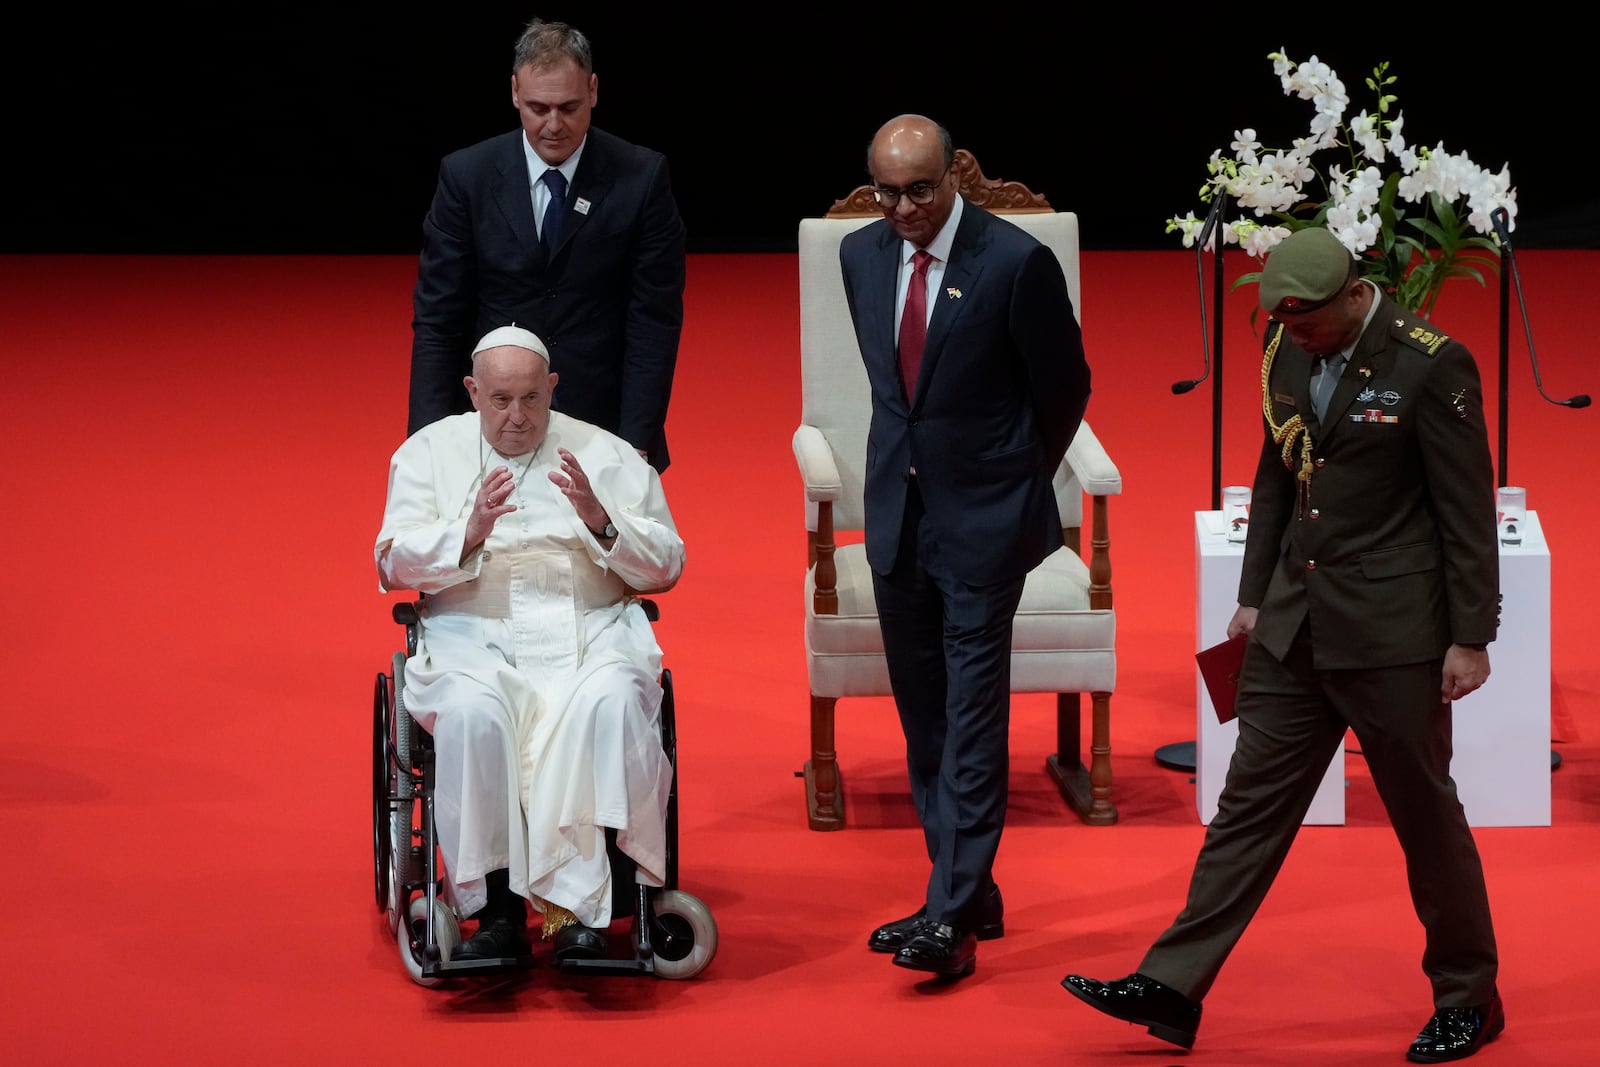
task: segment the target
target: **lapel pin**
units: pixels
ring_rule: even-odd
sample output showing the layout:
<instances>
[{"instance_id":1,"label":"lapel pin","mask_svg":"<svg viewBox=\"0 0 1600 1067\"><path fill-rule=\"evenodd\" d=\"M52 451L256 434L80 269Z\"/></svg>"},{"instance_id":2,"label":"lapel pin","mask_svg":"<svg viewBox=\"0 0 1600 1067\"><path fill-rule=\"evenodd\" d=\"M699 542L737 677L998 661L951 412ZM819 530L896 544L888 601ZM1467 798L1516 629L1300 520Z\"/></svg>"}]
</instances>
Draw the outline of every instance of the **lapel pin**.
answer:
<instances>
[{"instance_id":1,"label":"lapel pin","mask_svg":"<svg viewBox=\"0 0 1600 1067\"><path fill-rule=\"evenodd\" d=\"M1358 367L1358 375L1364 380L1370 379L1373 372L1369 367L1365 366Z\"/></svg>"},{"instance_id":2,"label":"lapel pin","mask_svg":"<svg viewBox=\"0 0 1600 1067\"><path fill-rule=\"evenodd\" d=\"M962 297L962 293L960 289L952 286L946 288L947 296L951 299L959 299Z\"/></svg>"},{"instance_id":3,"label":"lapel pin","mask_svg":"<svg viewBox=\"0 0 1600 1067\"><path fill-rule=\"evenodd\" d=\"M574 210L583 215L588 215L592 203L586 198L580 197L575 200Z\"/></svg>"}]
</instances>

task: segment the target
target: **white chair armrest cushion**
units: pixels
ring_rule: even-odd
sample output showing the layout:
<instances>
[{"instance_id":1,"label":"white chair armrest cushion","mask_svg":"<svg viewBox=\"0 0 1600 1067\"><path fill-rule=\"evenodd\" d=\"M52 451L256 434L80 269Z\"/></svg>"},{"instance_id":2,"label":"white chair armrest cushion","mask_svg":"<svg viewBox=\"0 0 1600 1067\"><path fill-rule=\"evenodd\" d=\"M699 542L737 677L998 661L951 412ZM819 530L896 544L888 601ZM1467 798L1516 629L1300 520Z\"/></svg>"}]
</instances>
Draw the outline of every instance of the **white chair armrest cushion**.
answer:
<instances>
[{"instance_id":1,"label":"white chair armrest cushion","mask_svg":"<svg viewBox=\"0 0 1600 1067\"><path fill-rule=\"evenodd\" d=\"M813 426L801 424L795 432L793 438L793 449L805 488L806 498L809 502L836 501L842 493L842 483L834 456L820 430Z\"/></svg>"},{"instance_id":2,"label":"white chair armrest cushion","mask_svg":"<svg viewBox=\"0 0 1600 1067\"><path fill-rule=\"evenodd\" d=\"M1087 423L1081 424L1066 453L1065 462L1076 477L1084 493L1093 496L1119 495L1122 491L1122 480L1119 471Z\"/></svg>"}]
</instances>

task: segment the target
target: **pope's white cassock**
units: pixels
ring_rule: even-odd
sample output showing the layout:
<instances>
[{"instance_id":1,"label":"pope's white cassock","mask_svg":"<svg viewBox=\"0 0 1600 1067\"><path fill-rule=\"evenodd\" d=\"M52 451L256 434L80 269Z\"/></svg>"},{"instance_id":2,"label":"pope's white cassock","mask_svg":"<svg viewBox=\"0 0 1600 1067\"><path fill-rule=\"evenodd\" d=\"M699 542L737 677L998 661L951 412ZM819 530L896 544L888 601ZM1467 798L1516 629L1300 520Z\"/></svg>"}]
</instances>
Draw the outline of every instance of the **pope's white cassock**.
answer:
<instances>
[{"instance_id":1,"label":"pope's white cassock","mask_svg":"<svg viewBox=\"0 0 1600 1067\"><path fill-rule=\"evenodd\" d=\"M417 653L405 663L405 708L435 737L436 818L450 901L463 917L485 905L487 872L506 867L515 893L570 909L584 926L603 927L611 920L611 879L603 827L616 828L618 846L638 864L638 881L662 885L666 870L665 822L672 770L659 736L661 653L642 608L628 591L653 592L673 585L682 570L685 552L656 473L623 439L553 411L546 439L532 455L508 459L495 452L481 434L479 414L471 412L442 419L410 436L392 458L384 519L375 550L382 589L426 592ZM573 452L618 532L608 552L547 475L560 467L559 447ZM483 545L462 559L467 520L483 478L505 465L516 482L509 500L518 509L500 517Z\"/></svg>"}]
</instances>

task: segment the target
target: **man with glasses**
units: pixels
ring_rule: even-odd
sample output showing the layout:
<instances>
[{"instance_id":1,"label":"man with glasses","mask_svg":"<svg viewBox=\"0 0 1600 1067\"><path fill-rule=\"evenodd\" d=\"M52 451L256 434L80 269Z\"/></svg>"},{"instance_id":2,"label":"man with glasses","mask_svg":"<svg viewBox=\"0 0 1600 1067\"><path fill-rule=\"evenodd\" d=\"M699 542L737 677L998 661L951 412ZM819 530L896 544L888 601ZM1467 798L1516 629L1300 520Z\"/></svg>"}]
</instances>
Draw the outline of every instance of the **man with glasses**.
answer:
<instances>
[{"instance_id":1,"label":"man with glasses","mask_svg":"<svg viewBox=\"0 0 1600 1067\"><path fill-rule=\"evenodd\" d=\"M1085 413L1090 376L1061 264L1036 238L960 197L950 134L928 118L905 114L885 124L871 142L867 165L884 218L846 236L840 248L844 287L871 388L872 413L864 491L865 535L891 683L905 737L911 790L932 865L921 908L872 932L868 946L904 968L954 977L973 973L977 941L1003 935L1003 904L992 875L1007 805L1011 634L1025 575L1063 542L1051 480Z\"/></svg>"}]
</instances>

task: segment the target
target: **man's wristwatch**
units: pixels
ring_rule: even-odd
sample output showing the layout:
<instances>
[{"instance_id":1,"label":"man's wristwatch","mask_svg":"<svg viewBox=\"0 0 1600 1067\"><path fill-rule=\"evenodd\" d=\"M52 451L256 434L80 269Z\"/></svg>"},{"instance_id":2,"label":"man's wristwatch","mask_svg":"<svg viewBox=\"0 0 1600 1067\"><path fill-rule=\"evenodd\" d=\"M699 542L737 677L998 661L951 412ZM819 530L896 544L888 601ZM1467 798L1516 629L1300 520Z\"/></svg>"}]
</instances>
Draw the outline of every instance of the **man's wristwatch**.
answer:
<instances>
[{"instance_id":1,"label":"man's wristwatch","mask_svg":"<svg viewBox=\"0 0 1600 1067\"><path fill-rule=\"evenodd\" d=\"M605 525L602 530L595 530L591 527L591 533L599 540L605 540L615 538L618 532L616 527L612 522L608 521Z\"/></svg>"}]
</instances>

